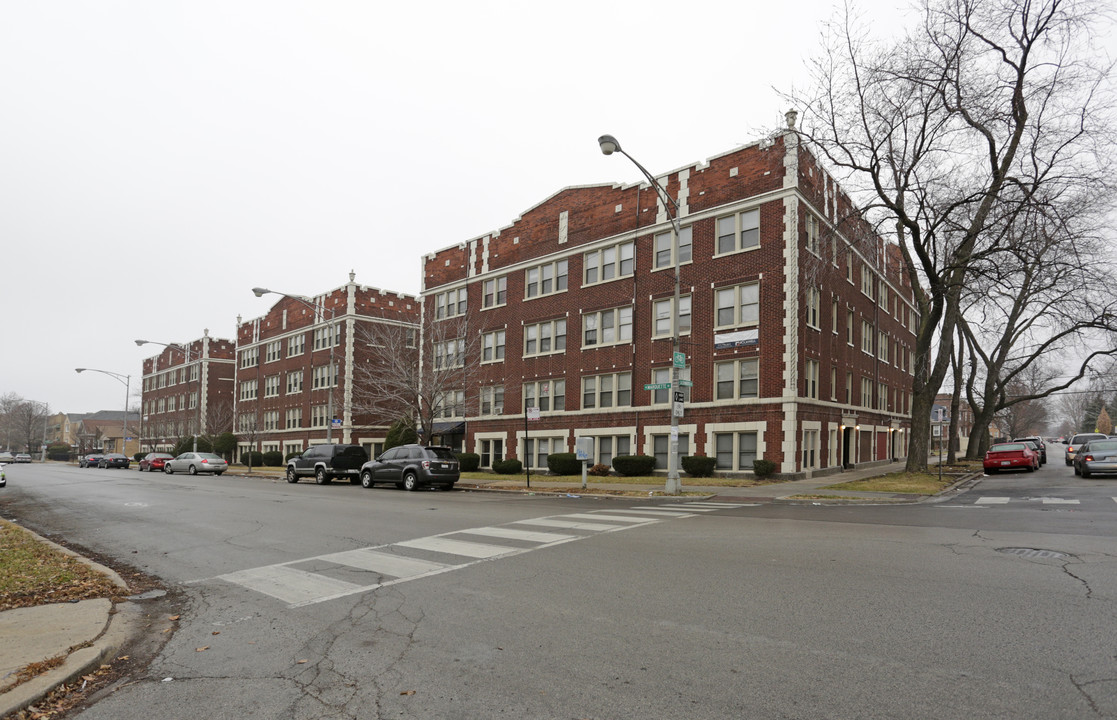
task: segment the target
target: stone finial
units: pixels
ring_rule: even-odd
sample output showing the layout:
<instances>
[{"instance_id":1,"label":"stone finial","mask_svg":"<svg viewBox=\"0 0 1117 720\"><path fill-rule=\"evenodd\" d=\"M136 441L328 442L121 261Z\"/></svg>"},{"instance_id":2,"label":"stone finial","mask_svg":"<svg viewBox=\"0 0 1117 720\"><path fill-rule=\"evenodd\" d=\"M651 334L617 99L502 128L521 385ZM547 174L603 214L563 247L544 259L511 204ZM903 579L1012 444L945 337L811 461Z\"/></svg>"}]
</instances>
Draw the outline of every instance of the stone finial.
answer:
<instances>
[{"instance_id":1,"label":"stone finial","mask_svg":"<svg viewBox=\"0 0 1117 720\"><path fill-rule=\"evenodd\" d=\"M355 281L355 273L352 269L349 274L349 282L351 283Z\"/></svg>"},{"instance_id":2,"label":"stone finial","mask_svg":"<svg viewBox=\"0 0 1117 720\"><path fill-rule=\"evenodd\" d=\"M794 130L797 118L798 112L794 109L789 109L785 114L785 118L788 130Z\"/></svg>"}]
</instances>

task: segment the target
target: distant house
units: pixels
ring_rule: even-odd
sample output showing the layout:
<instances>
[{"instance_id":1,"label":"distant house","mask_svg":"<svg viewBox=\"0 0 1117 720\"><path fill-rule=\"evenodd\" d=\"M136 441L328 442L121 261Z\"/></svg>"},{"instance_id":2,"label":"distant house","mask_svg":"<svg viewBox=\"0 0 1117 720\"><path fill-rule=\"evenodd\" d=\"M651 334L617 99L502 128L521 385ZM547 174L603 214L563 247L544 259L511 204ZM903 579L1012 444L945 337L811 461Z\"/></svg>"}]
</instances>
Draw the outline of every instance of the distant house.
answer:
<instances>
[{"instance_id":1,"label":"distant house","mask_svg":"<svg viewBox=\"0 0 1117 720\"><path fill-rule=\"evenodd\" d=\"M138 413L128 413L126 419L123 411L102 411L85 416L80 420L74 433L78 452L82 453L95 451L107 453L122 453L131 456L140 451L139 439L140 417Z\"/></svg>"}]
</instances>

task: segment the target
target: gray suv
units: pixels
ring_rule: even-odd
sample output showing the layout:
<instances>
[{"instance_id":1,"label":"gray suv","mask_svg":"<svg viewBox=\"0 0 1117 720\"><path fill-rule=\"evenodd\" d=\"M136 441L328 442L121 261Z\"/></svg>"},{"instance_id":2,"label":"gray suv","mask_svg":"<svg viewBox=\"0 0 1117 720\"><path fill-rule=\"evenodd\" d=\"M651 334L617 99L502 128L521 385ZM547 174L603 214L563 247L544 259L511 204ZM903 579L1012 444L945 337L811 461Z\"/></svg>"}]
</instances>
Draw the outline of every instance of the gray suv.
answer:
<instances>
[{"instance_id":1,"label":"gray suv","mask_svg":"<svg viewBox=\"0 0 1117 720\"><path fill-rule=\"evenodd\" d=\"M391 448L375 459L364 464L359 471L362 487L370 488L377 483L391 483L402 489L412 491L427 485L441 485L449 491L460 478L459 462L451 448L442 446L426 446L415 444L409 444Z\"/></svg>"}]
</instances>

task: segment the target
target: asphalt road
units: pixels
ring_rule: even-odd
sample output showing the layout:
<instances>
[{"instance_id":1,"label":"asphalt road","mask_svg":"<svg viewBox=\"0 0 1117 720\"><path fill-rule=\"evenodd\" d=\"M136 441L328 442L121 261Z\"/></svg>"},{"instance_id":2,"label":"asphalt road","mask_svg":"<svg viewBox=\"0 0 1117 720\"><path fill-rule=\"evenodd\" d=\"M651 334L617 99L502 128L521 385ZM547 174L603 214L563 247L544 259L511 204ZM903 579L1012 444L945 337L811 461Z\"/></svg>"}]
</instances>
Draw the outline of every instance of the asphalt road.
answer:
<instances>
[{"instance_id":1,"label":"asphalt road","mask_svg":"<svg viewBox=\"0 0 1117 720\"><path fill-rule=\"evenodd\" d=\"M0 514L154 573L179 592L180 626L143 674L113 689L79 718L733 718L1117 718L1117 480L1080 479L1061 463L1061 448L1038 474L998 475L941 502L893 507L751 505L529 496L457 491L408 492L230 477L188 477L55 466L9 466L9 487L0 493Z\"/></svg>"}]
</instances>

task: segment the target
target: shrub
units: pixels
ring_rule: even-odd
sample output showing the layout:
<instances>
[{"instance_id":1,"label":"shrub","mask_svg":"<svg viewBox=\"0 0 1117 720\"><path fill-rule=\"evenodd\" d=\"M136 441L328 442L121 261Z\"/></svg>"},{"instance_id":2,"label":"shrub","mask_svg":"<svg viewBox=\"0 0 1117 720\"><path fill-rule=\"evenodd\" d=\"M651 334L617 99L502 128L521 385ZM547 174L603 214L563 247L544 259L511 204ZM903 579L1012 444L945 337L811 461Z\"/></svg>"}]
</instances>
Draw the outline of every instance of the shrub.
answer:
<instances>
[{"instance_id":1,"label":"shrub","mask_svg":"<svg viewBox=\"0 0 1117 720\"><path fill-rule=\"evenodd\" d=\"M522 472L522 464L520 460L516 459L510 459L506 460L493 462L492 467L493 471L499 474L517 474Z\"/></svg>"},{"instance_id":2,"label":"shrub","mask_svg":"<svg viewBox=\"0 0 1117 720\"><path fill-rule=\"evenodd\" d=\"M138 452L133 455L132 461L139 462L146 456L147 452Z\"/></svg>"},{"instance_id":3,"label":"shrub","mask_svg":"<svg viewBox=\"0 0 1117 720\"><path fill-rule=\"evenodd\" d=\"M262 454L262 459L261 466L278 467L284 465L284 459L282 453L279 451L269 451Z\"/></svg>"},{"instance_id":4,"label":"shrub","mask_svg":"<svg viewBox=\"0 0 1117 720\"><path fill-rule=\"evenodd\" d=\"M608 476L610 472L609 466L602 464L595 464L587 469L587 474L590 475L600 477Z\"/></svg>"},{"instance_id":5,"label":"shrub","mask_svg":"<svg viewBox=\"0 0 1117 720\"><path fill-rule=\"evenodd\" d=\"M480 455L475 453L458 453L457 457L459 461L459 468L460 472L473 472L477 471L480 465Z\"/></svg>"},{"instance_id":6,"label":"shrub","mask_svg":"<svg viewBox=\"0 0 1117 720\"><path fill-rule=\"evenodd\" d=\"M194 436L187 436L180 439L172 450L168 451L171 455L177 456L187 452L192 452L194 449ZM211 445L207 438L199 436L197 439L197 452L212 452Z\"/></svg>"},{"instance_id":7,"label":"shrub","mask_svg":"<svg viewBox=\"0 0 1117 720\"><path fill-rule=\"evenodd\" d=\"M413 422L408 418L404 417L399 419L391 425L386 435L383 450L387 450L400 445L418 443L418 435Z\"/></svg>"},{"instance_id":8,"label":"shrub","mask_svg":"<svg viewBox=\"0 0 1117 720\"><path fill-rule=\"evenodd\" d=\"M758 459L753 462L753 472L757 478L766 478L774 474L777 469L776 463L772 461L762 459Z\"/></svg>"},{"instance_id":9,"label":"shrub","mask_svg":"<svg viewBox=\"0 0 1117 720\"><path fill-rule=\"evenodd\" d=\"M252 467L259 467L264 465L263 459L265 455L259 451L250 451L241 454L241 463Z\"/></svg>"},{"instance_id":10,"label":"shrub","mask_svg":"<svg viewBox=\"0 0 1117 720\"><path fill-rule=\"evenodd\" d=\"M716 463L716 459L711 457L701 456L682 456L681 461L682 469L689 475L693 477L712 477Z\"/></svg>"},{"instance_id":11,"label":"shrub","mask_svg":"<svg viewBox=\"0 0 1117 720\"><path fill-rule=\"evenodd\" d=\"M553 453L548 455L547 460L548 470L555 475L573 475L581 473L581 461L577 460L575 453Z\"/></svg>"},{"instance_id":12,"label":"shrub","mask_svg":"<svg viewBox=\"0 0 1117 720\"><path fill-rule=\"evenodd\" d=\"M619 455L613 458L612 464L613 468L620 474L624 476L644 476L652 474L655 466L655 459L653 456L639 455Z\"/></svg>"},{"instance_id":13,"label":"shrub","mask_svg":"<svg viewBox=\"0 0 1117 720\"><path fill-rule=\"evenodd\" d=\"M214 452L223 456L228 457L236 450L237 440L236 436L230 432L225 432L217 436L214 442Z\"/></svg>"},{"instance_id":14,"label":"shrub","mask_svg":"<svg viewBox=\"0 0 1117 720\"><path fill-rule=\"evenodd\" d=\"M287 454L284 458L284 464L293 458L297 457L301 455L303 451L292 451Z\"/></svg>"}]
</instances>

